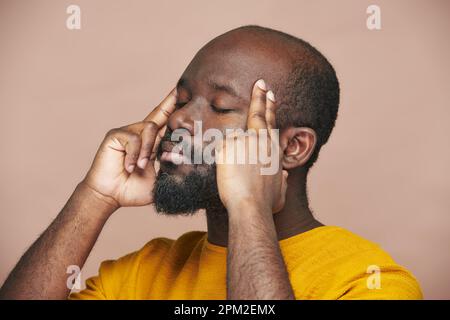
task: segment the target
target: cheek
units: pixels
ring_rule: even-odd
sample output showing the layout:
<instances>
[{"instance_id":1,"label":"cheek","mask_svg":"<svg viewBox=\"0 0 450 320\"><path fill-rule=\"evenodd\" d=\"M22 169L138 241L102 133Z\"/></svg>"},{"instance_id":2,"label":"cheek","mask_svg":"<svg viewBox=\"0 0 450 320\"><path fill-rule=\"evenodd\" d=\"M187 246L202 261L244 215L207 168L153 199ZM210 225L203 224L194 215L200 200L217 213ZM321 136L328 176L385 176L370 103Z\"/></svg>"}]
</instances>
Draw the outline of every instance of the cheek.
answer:
<instances>
[{"instance_id":1,"label":"cheek","mask_svg":"<svg viewBox=\"0 0 450 320\"><path fill-rule=\"evenodd\" d=\"M224 114L220 115L216 114L208 114L203 117L202 125L203 131L210 129L217 129L224 133L225 133L226 129L241 129L246 130L246 123L247 119L246 115L235 113L231 113L229 114Z\"/></svg>"}]
</instances>

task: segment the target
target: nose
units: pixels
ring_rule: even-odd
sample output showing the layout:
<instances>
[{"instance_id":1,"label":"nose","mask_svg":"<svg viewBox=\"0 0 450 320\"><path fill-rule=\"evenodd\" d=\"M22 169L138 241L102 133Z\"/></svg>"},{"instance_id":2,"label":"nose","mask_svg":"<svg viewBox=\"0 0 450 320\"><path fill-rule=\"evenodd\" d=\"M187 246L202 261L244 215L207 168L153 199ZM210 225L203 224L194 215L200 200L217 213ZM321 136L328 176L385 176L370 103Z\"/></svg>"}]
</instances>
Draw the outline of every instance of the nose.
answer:
<instances>
[{"instance_id":1,"label":"nose","mask_svg":"<svg viewBox=\"0 0 450 320\"><path fill-rule=\"evenodd\" d=\"M173 112L170 116L168 120L168 126L173 132L177 129L184 129L188 131L193 137L194 134L194 121L198 121L201 119L197 119L199 115L199 111L200 107L196 101L191 100L187 104Z\"/></svg>"}]
</instances>

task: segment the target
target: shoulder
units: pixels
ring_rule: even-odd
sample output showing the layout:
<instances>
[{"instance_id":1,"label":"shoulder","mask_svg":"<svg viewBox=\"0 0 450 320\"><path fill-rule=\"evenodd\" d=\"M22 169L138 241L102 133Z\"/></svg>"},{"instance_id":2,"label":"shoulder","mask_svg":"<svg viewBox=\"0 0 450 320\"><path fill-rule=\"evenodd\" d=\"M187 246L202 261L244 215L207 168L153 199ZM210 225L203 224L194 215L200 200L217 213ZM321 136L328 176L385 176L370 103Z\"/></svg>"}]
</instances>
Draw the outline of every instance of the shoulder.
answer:
<instances>
[{"instance_id":1,"label":"shoulder","mask_svg":"<svg viewBox=\"0 0 450 320\"><path fill-rule=\"evenodd\" d=\"M311 259L316 262L315 268L316 280L314 284L315 291L323 297L333 299L422 299L422 293L417 280L410 271L396 262L381 246L350 231L339 227L322 227L317 229L311 242L317 247L316 253L312 255Z\"/></svg>"},{"instance_id":2,"label":"shoulder","mask_svg":"<svg viewBox=\"0 0 450 320\"><path fill-rule=\"evenodd\" d=\"M192 231L186 233L175 239L171 239L164 237L155 238L148 242L142 248L116 259L103 261L100 265L98 275L90 278L86 281L86 289L80 292L71 295L71 299L114 299L135 297L135 287L138 277L144 275L148 278L157 273L162 263L168 255L174 255L170 252L189 252L200 241L204 238L205 232L197 231Z\"/></svg>"}]
</instances>

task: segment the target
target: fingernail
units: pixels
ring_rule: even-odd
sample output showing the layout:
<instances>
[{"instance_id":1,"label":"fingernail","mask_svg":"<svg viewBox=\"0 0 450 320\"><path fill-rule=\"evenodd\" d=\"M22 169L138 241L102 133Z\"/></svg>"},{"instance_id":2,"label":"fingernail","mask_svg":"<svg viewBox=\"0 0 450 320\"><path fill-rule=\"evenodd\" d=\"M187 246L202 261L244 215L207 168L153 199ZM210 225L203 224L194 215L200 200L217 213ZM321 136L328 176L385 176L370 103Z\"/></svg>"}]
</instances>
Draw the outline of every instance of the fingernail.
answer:
<instances>
[{"instance_id":1,"label":"fingernail","mask_svg":"<svg viewBox=\"0 0 450 320\"><path fill-rule=\"evenodd\" d=\"M257 86L261 89L265 91L267 90L265 82L263 79L259 79L256 83Z\"/></svg>"},{"instance_id":2,"label":"fingernail","mask_svg":"<svg viewBox=\"0 0 450 320\"><path fill-rule=\"evenodd\" d=\"M276 102L274 94L271 90L269 90L266 95L268 99L272 101L272 102Z\"/></svg>"},{"instance_id":3,"label":"fingernail","mask_svg":"<svg viewBox=\"0 0 450 320\"><path fill-rule=\"evenodd\" d=\"M131 173L132 173L135 167L135 165L131 165L129 166L128 167L128 172Z\"/></svg>"},{"instance_id":4,"label":"fingernail","mask_svg":"<svg viewBox=\"0 0 450 320\"><path fill-rule=\"evenodd\" d=\"M143 158L138 161L138 166L142 169L144 169L146 167L148 160L148 158Z\"/></svg>"}]
</instances>

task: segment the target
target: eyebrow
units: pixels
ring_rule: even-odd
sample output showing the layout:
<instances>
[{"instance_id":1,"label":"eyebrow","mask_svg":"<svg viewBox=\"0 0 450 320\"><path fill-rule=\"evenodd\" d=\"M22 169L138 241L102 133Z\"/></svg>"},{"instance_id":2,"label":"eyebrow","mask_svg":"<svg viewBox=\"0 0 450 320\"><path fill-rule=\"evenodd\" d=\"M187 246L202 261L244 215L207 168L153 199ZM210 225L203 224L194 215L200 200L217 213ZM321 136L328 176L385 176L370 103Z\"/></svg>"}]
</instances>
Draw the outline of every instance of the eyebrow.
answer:
<instances>
[{"instance_id":1,"label":"eyebrow","mask_svg":"<svg viewBox=\"0 0 450 320\"><path fill-rule=\"evenodd\" d=\"M232 86L228 85L224 83L220 83L212 79L208 79L207 82L209 86L215 90L220 91L222 91L232 96L241 100L245 100L244 98L239 95L236 89ZM177 84L177 87L185 87L189 88L188 81L184 78L180 78Z\"/></svg>"},{"instance_id":2,"label":"eyebrow","mask_svg":"<svg viewBox=\"0 0 450 320\"><path fill-rule=\"evenodd\" d=\"M213 88L213 89L218 91L222 91L228 94L237 98L242 99L242 98L232 86L222 83L217 82L211 79L208 79L208 85Z\"/></svg>"}]
</instances>

